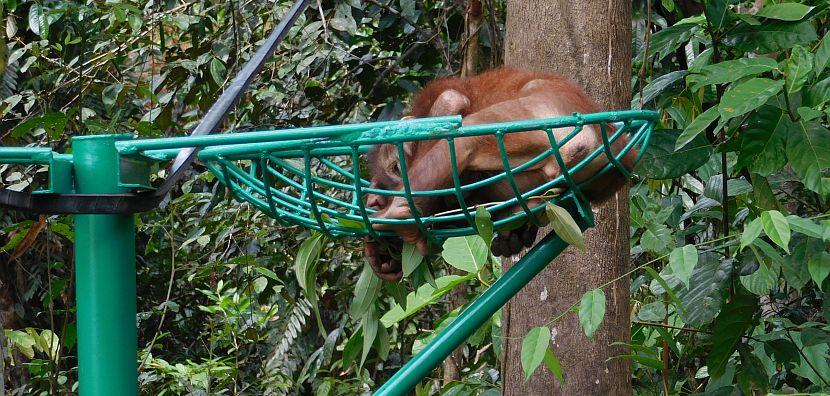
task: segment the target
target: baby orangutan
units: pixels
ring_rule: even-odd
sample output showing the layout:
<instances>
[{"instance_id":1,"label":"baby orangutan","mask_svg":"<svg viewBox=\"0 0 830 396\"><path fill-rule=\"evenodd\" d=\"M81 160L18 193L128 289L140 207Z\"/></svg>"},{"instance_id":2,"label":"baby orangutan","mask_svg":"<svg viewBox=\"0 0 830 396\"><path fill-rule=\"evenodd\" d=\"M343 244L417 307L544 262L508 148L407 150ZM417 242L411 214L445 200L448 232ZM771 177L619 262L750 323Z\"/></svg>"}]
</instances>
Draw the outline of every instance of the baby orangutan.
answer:
<instances>
[{"instance_id":1,"label":"baby orangutan","mask_svg":"<svg viewBox=\"0 0 830 396\"><path fill-rule=\"evenodd\" d=\"M529 72L510 68L500 68L469 78L447 78L433 81L416 95L409 118L462 115L462 125L469 125L566 116L576 112L585 114L600 111L578 86L559 75ZM412 191L443 189L453 185L448 142L441 139L404 143L407 173ZM463 182L479 180L504 171L495 135L455 138L456 164ZM398 191L403 190L397 147L391 143L374 146L367 157L370 167L372 188ZM504 144L512 168L521 165L551 147L546 133L540 130L504 134ZM559 150L565 164L571 168L603 144L600 126L587 125ZM554 156L550 156L515 176L521 193L561 176L561 170ZM376 241L366 240L364 251L368 261L378 276L387 280L398 280L401 276L401 264L380 249ZM411 218L411 209L405 197L386 197L369 193L366 206L377 210L373 217L389 219ZM581 189L590 201L602 201L614 195L627 181L619 172L606 172L603 176ZM502 241L493 243L494 254L507 256L515 254L524 246L530 246L535 238L536 228L531 227L519 232L502 233L496 237ZM503 182L471 192L467 204L504 201L514 196L511 188ZM375 229L393 230L405 242L414 244L423 255L428 254L426 240L415 225L376 225ZM417 212L424 216L455 208L445 199L433 197L413 197ZM608 160L604 154L598 156L584 168L572 176L577 183L586 180L607 164ZM618 154L629 140L622 135L612 146L612 151ZM636 152L632 149L620 162L631 170ZM570 132L572 128L553 129L557 142ZM614 130L609 124L606 130L610 137Z\"/></svg>"}]
</instances>

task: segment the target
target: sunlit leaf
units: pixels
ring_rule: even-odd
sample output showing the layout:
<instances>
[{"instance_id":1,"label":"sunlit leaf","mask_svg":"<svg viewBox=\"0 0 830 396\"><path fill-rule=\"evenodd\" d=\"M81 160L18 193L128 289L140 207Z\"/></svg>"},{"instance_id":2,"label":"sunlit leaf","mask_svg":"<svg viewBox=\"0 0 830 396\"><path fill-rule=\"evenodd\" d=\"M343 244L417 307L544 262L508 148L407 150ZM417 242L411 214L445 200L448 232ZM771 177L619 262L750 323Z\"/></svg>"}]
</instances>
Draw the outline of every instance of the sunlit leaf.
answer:
<instances>
[{"instance_id":1,"label":"sunlit leaf","mask_svg":"<svg viewBox=\"0 0 830 396\"><path fill-rule=\"evenodd\" d=\"M598 328L604 318L606 307L606 301L604 292L600 289L595 289L585 293L581 299L579 309L579 321L586 336L591 337Z\"/></svg>"},{"instance_id":2,"label":"sunlit leaf","mask_svg":"<svg viewBox=\"0 0 830 396\"><path fill-rule=\"evenodd\" d=\"M546 204L546 214L557 236L567 243L576 247L582 250L586 249L583 235L581 230L569 212L565 209L552 203Z\"/></svg>"},{"instance_id":3,"label":"sunlit leaf","mask_svg":"<svg viewBox=\"0 0 830 396\"><path fill-rule=\"evenodd\" d=\"M521 363L524 373L524 380L527 381L544 360L546 352L548 351L551 339L551 331L547 326L533 327L524 338L522 344L520 356Z\"/></svg>"}]
</instances>

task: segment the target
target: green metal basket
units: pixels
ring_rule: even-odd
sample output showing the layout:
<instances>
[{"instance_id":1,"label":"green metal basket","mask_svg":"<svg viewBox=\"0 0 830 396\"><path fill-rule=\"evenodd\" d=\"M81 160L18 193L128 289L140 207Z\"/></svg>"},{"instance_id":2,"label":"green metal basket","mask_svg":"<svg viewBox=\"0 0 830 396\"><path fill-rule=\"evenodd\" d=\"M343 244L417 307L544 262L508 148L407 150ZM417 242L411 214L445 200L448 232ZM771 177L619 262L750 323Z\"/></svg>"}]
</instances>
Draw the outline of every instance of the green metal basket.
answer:
<instances>
[{"instance_id":1,"label":"green metal basket","mask_svg":"<svg viewBox=\"0 0 830 396\"><path fill-rule=\"evenodd\" d=\"M394 236L393 232L373 230L372 224L415 224L425 234L438 241L454 236L475 234L475 209L465 206L464 193L495 183L506 181L515 193L511 199L485 207L491 214L517 207L523 208L517 213L499 216L494 225L497 231L542 210L543 206L528 205L527 200L556 187L568 187L567 192L550 199L554 202L581 197L580 187L615 167L626 176L628 172L618 161L634 147L640 146L640 156L644 152L658 114L651 111L619 111L590 114L575 114L564 117L467 126L461 126L461 116L456 116L336 126L313 127L276 131L250 132L197 137L119 141L115 143L122 156L156 161L173 158L181 147L202 147L199 157L239 201L248 202L282 223L312 228L332 237ZM452 168L454 185L445 189L426 191L412 191L406 174L405 161L401 161L404 189L400 191L374 189L361 171L360 156L376 144L389 143L396 145L402 157L404 142L437 139L448 140L451 158L455 157L453 140L463 136L494 135L502 150L503 172L479 181L463 184L456 168ZM566 170L560 177L526 191L519 191L513 176L553 155L564 170L566 168L558 150L585 126L592 124L600 125L604 143L575 167ZM430 215L414 212L410 219L385 219L372 217L374 211L364 204L366 194L405 197L414 209L413 196L447 197L463 204L460 210ZM523 164L513 167L504 152L503 138L506 134L535 130L546 131L553 147ZM603 153L614 159L598 173L579 185L570 176ZM629 143L615 156L611 155L611 144L624 134L629 134ZM557 142L552 129L570 128L571 132ZM591 211L580 206L580 214L592 221ZM615 126L613 134L608 135L609 123ZM575 199L578 206L584 201Z\"/></svg>"}]
</instances>

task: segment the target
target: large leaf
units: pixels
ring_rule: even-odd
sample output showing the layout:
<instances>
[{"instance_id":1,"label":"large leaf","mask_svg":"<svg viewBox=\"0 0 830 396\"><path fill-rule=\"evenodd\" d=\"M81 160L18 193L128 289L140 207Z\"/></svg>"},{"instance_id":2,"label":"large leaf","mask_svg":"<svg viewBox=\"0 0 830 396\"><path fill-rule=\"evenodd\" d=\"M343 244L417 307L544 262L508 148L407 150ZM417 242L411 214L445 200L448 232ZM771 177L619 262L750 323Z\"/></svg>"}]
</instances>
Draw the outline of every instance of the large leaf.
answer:
<instances>
[{"instance_id":1,"label":"large leaf","mask_svg":"<svg viewBox=\"0 0 830 396\"><path fill-rule=\"evenodd\" d=\"M740 248L742 249L747 246L751 245L761 234L763 227L760 218L756 218L747 224L746 225L742 233L740 240Z\"/></svg>"},{"instance_id":2,"label":"large leaf","mask_svg":"<svg viewBox=\"0 0 830 396\"><path fill-rule=\"evenodd\" d=\"M394 324L418 311L422 308L433 303L457 285L475 277L474 273L465 276L449 275L438 278L435 281L437 287L434 287L427 283L420 286L417 290L412 292L407 295L405 309L397 303L394 307L381 317L380 321L387 328Z\"/></svg>"},{"instance_id":3,"label":"large leaf","mask_svg":"<svg viewBox=\"0 0 830 396\"><path fill-rule=\"evenodd\" d=\"M800 238L796 240L792 253L784 260L782 267L784 278L790 286L799 291L810 281L811 277L808 268L808 264L812 256L823 249L823 242L817 240L812 238Z\"/></svg>"},{"instance_id":4,"label":"large leaf","mask_svg":"<svg viewBox=\"0 0 830 396\"><path fill-rule=\"evenodd\" d=\"M824 280L830 273L830 253L826 252L820 252L820 253L813 255L808 263L808 269L812 279L820 288Z\"/></svg>"},{"instance_id":5,"label":"large leaf","mask_svg":"<svg viewBox=\"0 0 830 396\"><path fill-rule=\"evenodd\" d=\"M785 76L786 76L786 89L788 93L794 93L801 90L806 82L813 68L813 55L801 46L797 46L792 49L790 57L788 58Z\"/></svg>"},{"instance_id":6,"label":"large leaf","mask_svg":"<svg viewBox=\"0 0 830 396\"><path fill-rule=\"evenodd\" d=\"M748 394L752 394L756 392L761 393L766 393L769 385L769 378L763 363L752 351L746 344L739 344L737 347L741 360L741 364L737 373L738 381L741 386Z\"/></svg>"},{"instance_id":7,"label":"large leaf","mask_svg":"<svg viewBox=\"0 0 830 396\"><path fill-rule=\"evenodd\" d=\"M688 72L684 70L678 70L680 71L675 71L664 74L656 78L647 84L642 90L642 102L647 103L655 98L666 89L681 80ZM631 107L634 109L640 109L640 94L637 92L631 102Z\"/></svg>"},{"instance_id":8,"label":"large leaf","mask_svg":"<svg viewBox=\"0 0 830 396\"><path fill-rule=\"evenodd\" d=\"M549 347L551 339L551 331L547 326L533 327L523 339L520 357L521 363L524 373L524 380L527 381L533 373L541 364Z\"/></svg>"},{"instance_id":9,"label":"large leaf","mask_svg":"<svg viewBox=\"0 0 830 396\"><path fill-rule=\"evenodd\" d=\"M374 275L370 265L364 259L364 265L360 276L354 288L355 295L349 310L349 314L354 318L362 317L369 309L374 302L381 283L380 278Z\"/></svg>"},{"instance_id":10,"label":"large leaf","mask_svg":"<svg viewBox=\"0 0 830 396\"><path fill-rule=\"evenodd\" d=\"M830 195L830 177L826 173L830 167L830 131L819 123L813 122L799 122L792 130L786 142L786 152L793 168L807 188L824 196Z\"/></svg>"},{"instance_id":11,"label":"large leaf","mask_svg":"<svg viewBox=\"0 0 830 396\"><path fill-rule=\"evenodd\" d=\"M763 57L758 58L743 58L735 60L729 60L705 66L696 71L686 78L692 90L696 90L706 85L730 83L746 76L755 75L776 70L778 70L778 64L774 59Z\"/></svg>"},{"instance_id":12,"label":"large leaf","mask_svg":"<svg viewBox=\"0 0 830 396\"><path fill-rule=\"evenodd\" d=\"M458 269L474 274L481 270L486 262L488 257L488 252L487 245L479 235L468 235L470 236L449 238L444 242L442 256L447 263Z\"/></svg>"},{"instance_id":13,"label":"large leaf","mask_svg":"<svg viewBox=\"0 0 830 396\"><path fill-rule=\"evenodd\" d=\"M677 297L682 303L686 313L684 321L692 327L699 327L712 321L717 315L720 310L723 300L722 291L730 277L732 266L730 260L723 260L718 254L707 252L699 255L699 261L690 279L690 288L680 287L677 291Z\"/></svg>"},{"instance_id":14,"label":"large leaf","mask_svg":"<svg viewBox=\"0 0 830 396\"><path fill-rule=\"evenodd\" d=\"M827 66L828 62L830 59L830 35L825 34L815 52L814 59L814 69L817 74L821 74Z\"/></svg>"},{"instance_id":15,"label":"large leaf","mask_svg":"<svg viewBox=\"0 0 830 396\"><path fill-rule=\"evenodd\" d=\"M700 25L689 23L682 23L661 30L651 36L649 46L649 56L655 61L659 61L667 55L672 53L678 48L685 43L700 29ZM642 62L643 53L637 54L636 63Z\"/></svg>"},{"instance_id":16,"label":"large leaf","mask_svg":"<svg viewBox=\"0 0 830 396\"><path fill-rule=\"evenodd\" d=\"M764 176L768 176L779 170L786 164L785 143L788 136L795 126L788 115L775 106L766 105L762 107L749 118L746 129L741 134L741 149L738 155L737 167L747 167L753 172Z\"/></svg>"},{"instance_id":17,"label":"large leaf","mask_svg":"<svg viewBox=\"0 0 830 396\"><path fill-rule=\"evenodd\" d=\"M318 306L318 300L316 283L317 271L320 254L324 245L327 240L322 233L314 232L311 236L302 243L299 248L295 258L294 269L296 278L303 291L303 293L310 302L318 323L318 328L324 338L326 337L326 332L323 326L321 317Z\"/></svg>"},{"instance_id":18,"label":"large leaf","mask_svg":"<svg viewBox=\"0 0 830 396\"><path fill-rule=\"evenodd\" d=\"M760 219L765 233L775 243L789 253L789 244L791 233L788 221L786 219L778 210L769 210L761 213Z\"/></svg>"},{"instance_id":19,"label":"large leaf","mask_svg":"<svg viewBox=\"0 0 830 396\"><path fill-rule=\"evenodd\" d=\"M751 274L740 277L740 282L747 290L756 295L768 295L777 282L779 269L773 264L768 263L763 260L759 264L757 270ZM771 269L772 265L776 267Z\"/></svg>"},{"instance_id":20,"label":"large leaf","mask_svg":"<svg viewBox=\"0 0 830 396\"><path fill-rule=\"evenodd\" d=\"M698 136L702 132L714 121L720 116L717 107L713 106L708 109L699 115L690 123L687 126L680 135L675 143L675 150L679 150L684 147Z\"/></svg>"},{"instance_id":21,"label":"large leaf","mask_svg":"<svg viewBox=\"0 0 830 396\"><path fill-rule=\"evenodd\" d=\"M491 243L494 235L493 224L490 213L482 206L478 206L476 210L475 218L475 222L478 233L481 237L486 243L489 249Z\"/></svg>"},{"instance_id":22,"label":"large leaf","mask_svg":"<svg viewBox=\"0 0 830 396\"><path fill-rule=\"evenodd\" d=\"M552 203L546 204L546 213L551 225L556 233L563 241L584 251L586 248L581 230L567 210Z\"/></svg>"},{"instance_id":23,"label":"large leaf","mask_svg":"<svg viewBox=\"0 0 830 396\"><path fill-rule=\"evenodd\" d=\"M755 16L786 21L796 21L800 20L810 12L814 8L800 3L791 2L791 3L770 4L765 6L755 14Z\"/></svg>"},{"instance_id":24,"label":"large leaf","mask_svg":"<svg viewBox=\"0 0 830 396\"><path fill-rule=\"evenodd\" d=\"M640 238L640 242L643 249L654 253L661 254L667 251L672 240L671 230L664 224L652 224L647 227Z\"/></svg>"},{"instance_id":25,"label":"large leaf","mask_svg":"<svg viewBox=\"0 0 830 396\"><path fill-rule=\"evenodd\" d=\"M784 85L784 81L764 78L754 78L739 84L725 93L722 98L718 108L721 118L725 120L740 116L754 110L764 104L772 97L779 93Z\"/></svg>"},{"instance_id":26,"label":"large leaf","mask_svg":"<svg viewBox=\"0 0 830 396\"><path fill-rule=\"evenodd\" d=\"M830 100L830 77L826 78L813 84L806 93L804 100L804 104L813 107L818 107Z\"/></svg>"},{"instance_id":27,"label":"large leaf","mask_svg":"<svg viewBox=\"0 0 830 396\"><path fill-rule=\"evenodd\" d=\"M698 261L698 252L694 245L686 245L672 251L669 258L669 266L672 270L672 272L688 289L689 285L689 280Z\"/></svg>"},{"instance_id":28,"label":"large leaf","mask_svg":"<svg viewBox=\"0 0 830 396\"><path fill-rule=\"evenodd\" d=\"M675 151L676 142L681 134L682 130L655 130L652 135L651 141L647 150L635 168L638 174L653 179L670 179L682 176L698 168L707 162L711 155L712 149L705 137L700 135L694 138L680 150Z\"/></svg>"},{"instance_id":29,"label":"large leaf","mask_svg":"<svg viewBox=\"0 0 830 396\"><path fill-rule=\"evenodd\" d=\"M768 53L785 50L797 45L810 43L818 39L816 31L812 23L806 21L801 23L781 22L764 23L756 26L745 24L740 24L727 35L724 40L725 44L744 52Z\"/></svg>"},{"instance_id":30,"label":"large leaf","mask_svg":"<svg viewBox=\"0 0 830 396\"><path fill-rule=\"evenodd\" d=\"M748 294L738 293L724 307L723 311L718 315L713 333L713 345L707 359L707 365L711 376L718 377L724 374L729 357L735 352L738 341L752 325L754 316L758 309L756 298Z\"/></svg>"},{"instance_id":31,"label":"large leaf","mask_svg":"<svg viewBox=\"0 0 830 396\"><path fill-rule=\"evenodd\" d=\"M704 2L704 14L707 20L714 30L720 30L728 20L734 17L729 10L729 2L722 0L708 0Z\"/></svg>"},{"instance_id":32,"label":"large leaf","mask_svg":"<svg viewBox=\"0 0 830 396\"><path fill-rule=\"evenodd\" d=\"M423 261L424 257L420 253L415 245L407 243L405 243L402 248L401 256L401 260L403 276L406 277L413 273L420 265Z\"/></svg>"},{"instance_id":33,"label":"large leaf","mask_svg":"<svg viewBox=\"0 0 830 396\"><path fill-rule=\"evenodd\" d=\"M606 301L604 292L600 289L595 289L585 293L581 299L579 309L579 321L586 336L591 337L598 328L604 318L606 307Z\"/></svg>"}]
</instances>

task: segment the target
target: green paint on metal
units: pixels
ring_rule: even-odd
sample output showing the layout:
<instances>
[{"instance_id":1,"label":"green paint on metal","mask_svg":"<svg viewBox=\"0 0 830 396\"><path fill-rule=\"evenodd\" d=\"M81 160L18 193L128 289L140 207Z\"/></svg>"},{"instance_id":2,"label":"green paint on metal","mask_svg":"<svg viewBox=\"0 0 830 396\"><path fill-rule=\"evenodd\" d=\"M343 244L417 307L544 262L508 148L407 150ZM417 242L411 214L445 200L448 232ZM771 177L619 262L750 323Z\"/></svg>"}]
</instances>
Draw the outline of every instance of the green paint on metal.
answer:
<instances>
[{"instance_id":1,"label":"green paint on metal","mask_svg":"<svg viewBox=\"0 0 830 396\"><path fill-rule=\"evenodd\" d=\"M135 229L133 215L75 215L75 243L79 393L85 396L123 395L128 396L137 394L137 363ZM106 135L72 139L77 192L85 194L108 194L129 192L124 188L118 186L119 162L114 142L124 136Z\"/></svg>"},{"instance_id":2,"label":"green paint on metal","mask_svg":"<svg viewBox=\"0 0 830 396\"><path fill-rule=\"evenodd\" d=\"M453 351L462 344L482 325L488 320L559 254L566 248L567 244L554 234L549 234L519 261L506 272L427 345L424 349L411 359L373 394L377 396L396 395L405 395L434 370ZM583 230L587 228L587 224L581 221L580 226Z\"/></svg>"},{"instance_id":3,"label":"green paint on metal","mask_svg":"<svg viewBox=\"0 0 830 396\"><path fill-rule=\"evenodd\" d=\"M50 189L41 192L96 194L119 194L149 187L148 173L153 162L173 159L183 147L201 147L199 157L238 200L247 202L285 225L299 225L337 237L394 236L393 232L373 230L376 224L415 225L435 243L450 237L477 234L472 209L466 207L465 194L495 183L508 183L515 197L487 207L497 232L518 221L523 221L544 210L544 205L530 205L527 201L556 187L568 190L550 201L568 208L583 230L593 225L593 213L581 194L581 187L614 168L627 175L619 160L637 146L640 150L637 160L645 152L659 114L652 111L620 111L462 127L460 116L360 124L174 138L131 140L125 135L86 136L73 138L73 155L56 154L47 148L0 148L0 163L49 165L50 169ZM135 231L133 216L111 215L76 215L76 262L80 391L84 395L137 394L136 374ZM451 352L487 320L567 246L558 236L550 235L505 274L376 393L382 395L405 394L434 369ZM376 144L393 143L402 159L406 141L446 139L451 157L453 187L424 191L411 189L405 161L401 161L403 188L397 191L374 188L362 170L360 156ZM483 180L464 184L455 163L457 138L495 134L504 171ZM513 166L505 153L504 135L526 131L545 131L552 147L524 163ZM599 125L603 144L576 165L567 169L559 150L586 126ZM373 218L374 211L364 205L366 193L405 198L413 209L411 219ZM522 193L513 176L551 158L558 162L563 175ZM458 201L462 206L458 211L429 215L417 213L414 197L433 197ZM578 184L572 176L601 154L612 159L594 176ZM611 145L625 134L630 140L616 156L612 156ZM552 130L569 128L569 132L557 140ZM503 213L520 206L518 213Z\"/></svg>"}]
</instances>

